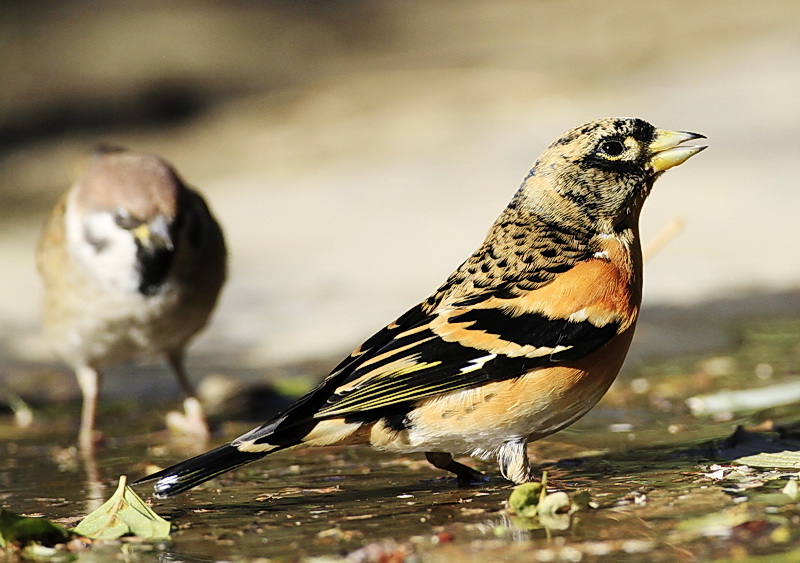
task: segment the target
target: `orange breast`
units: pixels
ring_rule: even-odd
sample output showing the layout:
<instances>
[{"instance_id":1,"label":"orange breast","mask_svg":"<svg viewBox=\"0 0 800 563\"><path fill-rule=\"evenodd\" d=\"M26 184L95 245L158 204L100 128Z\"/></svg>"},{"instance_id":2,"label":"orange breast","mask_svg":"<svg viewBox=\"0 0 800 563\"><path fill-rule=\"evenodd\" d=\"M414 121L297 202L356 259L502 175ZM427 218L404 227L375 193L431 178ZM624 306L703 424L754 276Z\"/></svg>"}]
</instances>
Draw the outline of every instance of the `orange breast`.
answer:
<instances>
[{"instance_id":1,"label":"orange breast","mask_svg":"<svg viewBox=\"0 0 800 563\"><path fill-rule=\"evenodd\" d=\"M414 411L412 418L415 426L424 427L429 434L460 434L482 442L482 437L497 441L496 447L504 440L517 436L534 440L558 431L581 417L599 401L613 382L625 358L633 332L632 327L598 350L578 361L551 367L536 369L519 378L495 382L476 388L457 392L427 400Z\"/></svg>"},{"instance_id":2,"label":"orange breast","mask_svg":"<svg viewBox=\"0 0 800 563\"><path fill-rule=\"evenodd\" d=\"M608 237L600 240L600 251L597 257L581 262L559 276L550 283L513 300L495 299L485 305L504 307L521 313L530 312L541 312L552 318L562 318L581 312L598 325L614 320L621 322L621 331L626 329L635 321L641 301L642 278L641 253L636 240L628 244L616 238Z\"/></svg>"}]
</instances>

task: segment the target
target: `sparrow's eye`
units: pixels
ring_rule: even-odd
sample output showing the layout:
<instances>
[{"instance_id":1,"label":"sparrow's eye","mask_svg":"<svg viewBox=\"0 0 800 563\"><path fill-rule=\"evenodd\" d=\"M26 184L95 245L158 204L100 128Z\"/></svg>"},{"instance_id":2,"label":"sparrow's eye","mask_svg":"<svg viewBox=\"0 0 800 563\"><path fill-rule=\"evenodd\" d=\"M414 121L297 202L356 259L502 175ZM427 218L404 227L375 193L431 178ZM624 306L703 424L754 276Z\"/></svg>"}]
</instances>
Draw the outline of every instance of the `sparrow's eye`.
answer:
<instances>
[{"instance_id":1,"label":"sparrow's eye","mask_svg":"<svg viewBox=\"0 0 800 563\"><path fill-rule=\"evenodd\" d=\"M143 222L138 219L132 216L127 210L123 209L117 209L114 213L114 221L119 227L123 229L130 230L136 228Z\"/></svg>"},{"instance_id":2,"label":"sparrow's eye","mask_svg":"<svg viewBox=\"0 0 800 563\"><path fill-rule=\"evenodd\" d=\"M606 155L613 157L617 157L621 155L625 152L626 148L625 144L622 141L614 139L615 140L609 140L603 141L600 145L599 150Z\"/></svg>"}]
</instances>

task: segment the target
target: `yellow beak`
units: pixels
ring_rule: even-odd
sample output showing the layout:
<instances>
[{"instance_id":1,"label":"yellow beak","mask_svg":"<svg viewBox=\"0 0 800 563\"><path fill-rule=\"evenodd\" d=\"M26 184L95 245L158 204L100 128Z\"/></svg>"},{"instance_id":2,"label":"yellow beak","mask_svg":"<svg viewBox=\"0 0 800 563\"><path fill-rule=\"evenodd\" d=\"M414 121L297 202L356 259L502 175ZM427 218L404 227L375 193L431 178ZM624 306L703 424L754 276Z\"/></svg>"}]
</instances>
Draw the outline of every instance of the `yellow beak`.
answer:
<instances>
[{"instance_id":1,"label":"yellow beak","mask_svg":"<svg viewBox=\"0 0 800 563\"><path fill-rule=\"evenodd\" d=\"M169 223L163 215L158 215L149 223L143 223L132 230L134 237L138 240L140 245L145 249L152 252L156 249L165 249L169 251L173 251L173 243L171 235L169 231Z\"/></svg>"},{"instance_id":2,"label":"yellow beak","mask_svg":"<svg viewBox=\"0 0 800 563\"><path fill-rule=\"evenodd\" d=\"M656 130L654 140L650 143L649 148L651 156L649 161L652 169L657 173L663 172L686 161L692 156L708 147L704 145L696 146L684 146L680 144L693 139L705 138L704 135L689 132L679 131Z\"/></svg>"}]
</instances>

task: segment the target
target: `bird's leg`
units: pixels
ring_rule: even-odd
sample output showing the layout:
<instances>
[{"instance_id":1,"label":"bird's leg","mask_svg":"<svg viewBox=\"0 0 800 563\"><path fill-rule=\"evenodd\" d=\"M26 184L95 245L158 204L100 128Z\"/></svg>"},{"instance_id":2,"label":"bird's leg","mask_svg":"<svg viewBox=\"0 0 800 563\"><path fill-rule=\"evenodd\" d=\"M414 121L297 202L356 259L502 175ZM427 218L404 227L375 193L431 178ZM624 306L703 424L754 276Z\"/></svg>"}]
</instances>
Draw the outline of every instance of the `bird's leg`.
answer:
<instances>
[{"instance_id":1,"label":"bird's leg","mask_svg":"<svg viewBox=\"0 0 800 563\"><path fill-rule=\"evenodd\" d=\"M531 474L527 450L527 440L516 440L503 443L497 456L499 466L503 477L516 484L528 482L531 478Z\"/></svg>"},{"instance_id":2,"label":"bird's leg","mask_svg":"<svg viewBox=\"0 0 800 563\"><path fill-rule=\"evenodd\" d=\"M184 356L182 350L174 350L166 353L166 361L176 377L180 386L186 397L196 397L194 389L190 381L184 365Z\"/></svg>"},{"instance_id":3,"label":"bird's leg","mask_svg":"<svg viewBox=\"0 0 800 563\"><path fill-rule=\"evenodd\" d=\"M426 459L435 467L454 473L456 475L459 486L465 486L485 480L484 475L478 471L454 460L450 453L442 452L425 452Z\"/></svg>"},{"instance_id":4,"label":"bird's leg","mask_svg":"<svg viewBox=\"0 0 800 563\"><path fill-rule=\"evenodd\" d=\"M183 350L174 350L166 353L166 361L175 375L185 395L184 403L184 415L174 411L167 414L167 425L170 429L182 434L207 442L210 436L210 432L202 406L194 391L185 368Z\"/></svg>"},{"instance_id":5,"label":"bird's leg","mask_svg":"<svg viewBox=\"0 0 800 563\"><path fill-rule=\"evenodd\" d=\"M101 375L98 370L87 365L81 365L76 368L76 377L83 396L81 420L79 435L79 446L82 451L89 452L93 450L95 443L94 429L97 407L101 384Z\"/></svg>"}]
</instances>

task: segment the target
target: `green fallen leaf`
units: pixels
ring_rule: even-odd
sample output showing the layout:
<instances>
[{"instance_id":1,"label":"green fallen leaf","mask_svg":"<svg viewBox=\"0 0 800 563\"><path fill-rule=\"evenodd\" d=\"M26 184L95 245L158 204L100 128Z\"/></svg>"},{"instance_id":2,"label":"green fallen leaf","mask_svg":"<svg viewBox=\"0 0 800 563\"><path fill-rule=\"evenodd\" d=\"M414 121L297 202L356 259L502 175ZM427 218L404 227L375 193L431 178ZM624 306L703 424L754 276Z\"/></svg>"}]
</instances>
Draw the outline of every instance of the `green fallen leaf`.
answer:
<instances>
[{"instance_id":1,"label":"green fallen leaf","mask_svg":"<svg viewBox=\"0 0 800 563\"><path fill-rule=\"evenodd\" d=\"M71 535L68 530L44 518L24 517L1 508L0 513L0 547L5 547L13 545L19 547L35 544L50 546L67 541Z\"/></svg>"},{"instance_id":2,"label":"green fallen leaf","mask_svg":"<svg viewBox=\"0 0 800 563\"><path fill-rule=\"evenodd\" d=\"M517 514L524 517L531 517L537 515L537 506L541 498L543 488L541 483L532 482L522 484L514 488L508 500L509 507Z\"/></svg>"},{"instance_id":3,"label":"green fallen leaf","mask_svg":"<svg viewBox=\"0 0 800 563\"><path fill-rule=\"evenodd\" d=\"M542 475L541 483L534 482L524 483L515 487L508 499L508 506L518 515L525 518L535 517L537 513L537 506L546 493L547 477L546 470Z\"/></svg>"},{"instance_id":4,"label":"green fallen leaf","mask_svg":"<svg viewBox=\"0 0 800 563\"><path fill-rule=\"evenodd\" d=\"M85 517L73 530L74 532L93 539L116 539L124 535L133 535L143 539L148 539L152 540L169 538L170 523L159 516L126 484L126 476L122 475L118 487L113 496L100 507Z\"/></svg>"},{"instance_id":5,"label":"green fallen leaf","mask_svg":"<svg viewBox=\"0 0 800 563\"><path fill-rule=\"evenodd\" d=\"M550 494L546 493L547 477L547 472L543 472L541 483L525 483L515 487L508 499L508 506L512 512L510 520L514 527L525 530L538 529L544 527L548 532L552 530L566 530L571 524L571 514L576 510L589 508L597 503L592 503L588 491L578 491L572 500L566 492L555 492Z\"/></svg>"}]
</instances>

